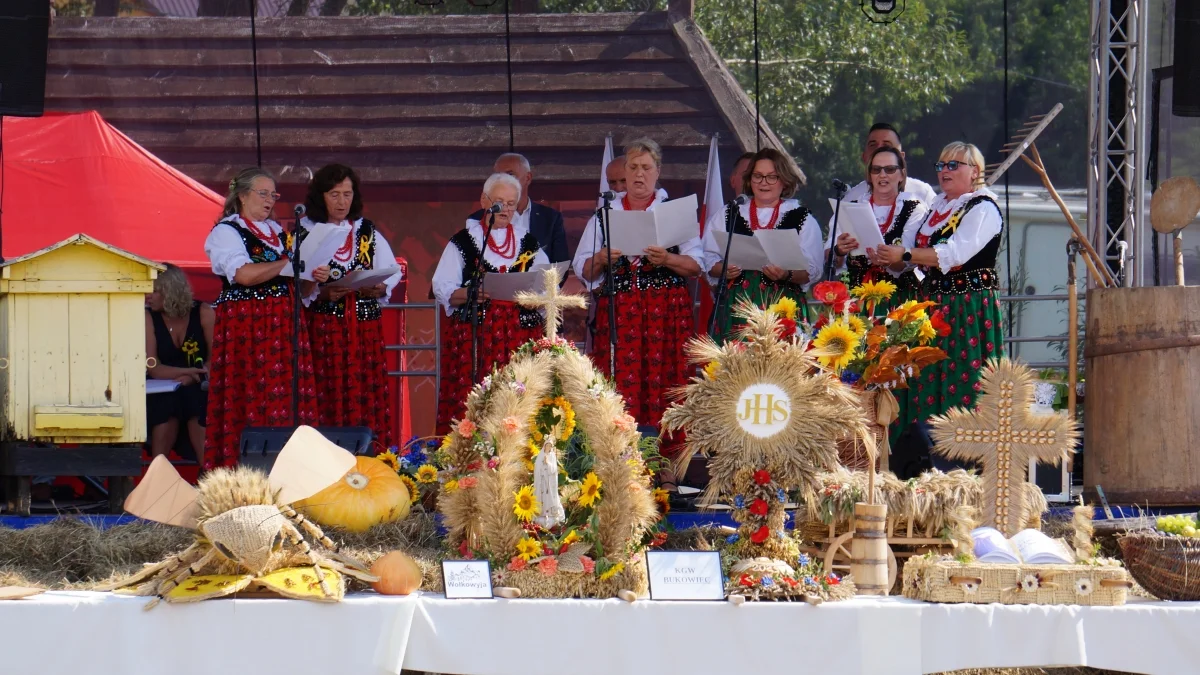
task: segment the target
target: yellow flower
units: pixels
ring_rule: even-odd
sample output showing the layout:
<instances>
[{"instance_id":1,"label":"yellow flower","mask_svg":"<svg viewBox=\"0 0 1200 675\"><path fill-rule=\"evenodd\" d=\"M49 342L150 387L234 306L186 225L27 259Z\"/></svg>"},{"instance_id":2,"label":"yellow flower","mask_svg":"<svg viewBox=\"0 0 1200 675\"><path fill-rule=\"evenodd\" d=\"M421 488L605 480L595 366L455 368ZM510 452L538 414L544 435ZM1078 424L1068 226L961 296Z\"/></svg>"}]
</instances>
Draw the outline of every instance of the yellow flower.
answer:
<instances>
[{"instance_id":1,"label":"yellow flower","mask_svg":"<svg viewBox=\"0 0 1200 675\"><path fill-rule=\"evenodd\" d=\"M440 448L442 450L446 450L450 448L453 443L453 433L444 436L441 441Z\"/></svg>"},{"instance_id":2,"label":"yellow flower","mask_svg":"<svg viewBox=\"0 0 1200 675\"><path fill-rule=\"evenodd\" d=\"M859 337L844 323L838 321L830 324L821 329L813 343L814 348L823 354L817 357L819 362L824 366L836 372L840 372L854 359L859 343Z\"/></svg>"},{"instance_id":3,"label":"yellow flower","mask_svg":"<svg viewBox=\"0 0 1200 675\"><path fill-rule=\"evenodd\" d=\"M394 471L398 471L399 467L399 463L397 455L391 451L387 451L376 456L377 460L378 459L387 465Z\"/></svg>"},{"instance_id":4,"label":"yellow flower","mask_svg":"<svg viewBox=\"0 0 1200 675\"><path fill-rule=\"evenodd\" d=\"M655 488L652 494L654 500L665 513L670 512L669 496L669 492L662 488Z\"/></svg>"},{"instance_id":5,"label":"yellow flower","mask_svg":"<svg viewBox=\"0 0 1200 675\"><path fill-rule=\"evenodd\" d=\"M576 530L572 530L562 539L561 544L564 545L569 545L579 541L581 539Z\"/></svg>"},{"instance_id":6,"label":"yellow flower","mask_svg":"<svg viewBox=\"0 0 1200 675\"><path fill-rule=\"evenodd\" d=\"M566 398L562 396L558 396L551 401L551 405L559 409L563 412L561 437L557 440L564 441L570 438L576 426L576 422L575 413L572 406Z\"/></svg>"},{"instance_id":7,"label":"yellow flower","mask_svg":"<svg viewBox=\"0 0 1200 675\"><path fill-rule=\"evenodd\" d=\"M425 464L418 468L416 478L418 482L428 484L436 482L438 478L438 470L433 466L429 464Z\"/></svg>"},{"instance_id":8,"label":"yellow flower","mask_svg":"<svg viewBox=\"0 0 1200 675\"><path fill-rule=\"evenodd\" d=\"M875 282L868 281L851 290L852 295L861 299L868 308L873 311L874 306L881 302L891 298L898 288L894 283L886 280L873 281Z\"/></svg>"},{"instance_id":9,"label":"yellow flower","mask_svg":"<svg viewBox=\"0 0 1200 675\"><path fill-rule=\"evenodd\" d=\"M623 571L625 567L623 563L618 562L599 575L598 579L602 581L609 579Z\"/></svg>"},{"instance_id":10,"label":"yellow flower","mask_svg":"<svg viewBox=\"0 0 1200 675\"><path fill-rule=\"evenodd\" d=\"M710 380L716 379L721 369L720 361L711 361L704 367L703 371L706 377Z\"/></svg>"},{"instance_id":11,"label":"yellow flower","mask_svg":"<svg viewBox=\"0 0 1200 675\"><path fill-rule=\"evenodd\" d=\"M540 506L531 486L527 485L514 494L514 513L521 521L531 521L533 517L540 513Z\"/></svg>"},{"instance_id":12,"label":"yellow flower","mask_svg":"<svg viewBox=\"0 0 1200 675\"><path fill-rule=\"evenodd\" d=\"M400 473L400 478L408 490L410 498L410 503L416 503L420 497L420 491L415 481L410 477Z\"/></svg>"},{"instance_id":13,"label":"yellow flower","mask_svg":"<svg viewBox=\"0 0 1200 675\"><path fill-rule=\"evenodd\" d=\"M918 336L920 344L924 345L929 343L932 340L937 337L937 332L930 321L927 319L922 320L922 321L918 331Z\"/></svg>"},{"instance_id":14,"label":"yellow flower","mask_svg":"<svg viewBox=\"0 0 1200 675\"><path fill-rule=\"evenodd\" d=\"M846 315L844 323L849 327L851 331L861 338L867 332L868 328L866 321L861 317L855 314Z\"/></svg>"},{"instance_id":15,"label":"yellow flower","mask_svg":"<svg viewBox=\"0 0 1200 675\"><path fill-rule=\"evenodd\" d=\"M443 485L443 490L447 493L453 492L458 489L458 480L451 479Z\"/></svg>"},{"instance_id":16,"label":"yellow flower","mask_svg":"<svg viewBox=\"0 0 1200 675\"><path fill-rule=\"evenodd\" d=\"M518 554L523 560L528 561L543 554L543 546L536 540L526 537L518 541L517 546L517 550Z\"/></svg>"},{"instance_id":17,"label":"yellow flower","mask_svg":"<svg viewBox=\"0 0 1200 675\"><path fill-rule=\"evenodd\" d=\"M531 438L527 444L526 449L526 457L523 461L528 471L534 471L534 461L540 452L540 446Z\"/></svg>"},{"instance_id":18,"label":"yellow flower","mask_svg":"<svg viewBox=\"0 0 1200 675\"><path fill-rule=\"evenodd\" d=\"M906 323L912 321L928 319L925 308L936 305L936 303L931 301L921 302L910 300L888 313L888 318Z\"/></svg>"},{"instance_id":19,"label":"yellow flower","mask_svg":"<svg viewBox=\"0 0 1200 675\"><path fill-rule=\"evenodd\" d=\"M585 477L582 483L581 492L577 500L580 505L586 507L592 507L594 503L600 499L600 490L602 486L602 482L594 472L589 472Z\"/></svg>"},{"instance_id":20,"label":"yellow flower","mask_svg":"<svg viewBox=\"0 0 1200 675\"><path fill-rule=\"evenodd\" d=\"M784 296L768 307L768 311L772 312L779 316L794 320L798 309L797 304L792 298Z\"/></svg>"}]
</instances>

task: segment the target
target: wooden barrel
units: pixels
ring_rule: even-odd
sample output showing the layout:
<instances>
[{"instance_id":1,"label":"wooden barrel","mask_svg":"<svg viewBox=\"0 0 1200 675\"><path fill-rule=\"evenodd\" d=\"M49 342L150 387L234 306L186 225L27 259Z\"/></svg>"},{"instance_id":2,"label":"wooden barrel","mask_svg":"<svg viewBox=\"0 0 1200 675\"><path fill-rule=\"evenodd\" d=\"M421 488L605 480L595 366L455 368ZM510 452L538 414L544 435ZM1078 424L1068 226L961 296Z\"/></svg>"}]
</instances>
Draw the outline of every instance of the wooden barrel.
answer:
<instances>
[{"instance_id":1,"label":"wooden barrel","mask_svg":"<svg viewBox=\"0 0 1200 675\"><path fill-rule=\"evenodd\" d=\"M1087 294L1084 482L1086 498L1097 504L1097 485L1110 503L1168 506L1200 504L1200 464L1193 449L1200 440L1200 287L1155 287L1094 289Z\"/></svg>"},{"instance_id":2,"label":"wooden barrel","mask_svg":"<svg viewBox=\"0 0 1200 675\"><path fill-rule=\"evenodd\" d=\"M886 530L887 510L886 504L875 505L857 502L854 507L855 529L851 545L851 574L859 595L887 595L890 589L888 569L888 550Z\"/></svg>"}]
</instances>

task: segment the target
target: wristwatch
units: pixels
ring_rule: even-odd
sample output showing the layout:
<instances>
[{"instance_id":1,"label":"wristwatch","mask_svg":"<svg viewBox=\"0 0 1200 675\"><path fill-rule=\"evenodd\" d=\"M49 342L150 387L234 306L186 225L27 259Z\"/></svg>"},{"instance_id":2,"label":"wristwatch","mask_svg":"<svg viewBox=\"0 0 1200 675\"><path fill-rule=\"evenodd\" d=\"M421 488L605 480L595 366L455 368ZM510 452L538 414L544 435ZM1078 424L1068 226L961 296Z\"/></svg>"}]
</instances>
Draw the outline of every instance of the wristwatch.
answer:
<instances>
[{"instance_id":1,"label":"wristwatch","mask_svg":"<svg viewBox=\"0 0 1200 675\"><path fill-rule=\"evenodd\" d=\"M906 247L902 256L902 261L908 263L906 262L911 262L912 258L912 253L911 249Z\"/></svg>"}]
</instances>

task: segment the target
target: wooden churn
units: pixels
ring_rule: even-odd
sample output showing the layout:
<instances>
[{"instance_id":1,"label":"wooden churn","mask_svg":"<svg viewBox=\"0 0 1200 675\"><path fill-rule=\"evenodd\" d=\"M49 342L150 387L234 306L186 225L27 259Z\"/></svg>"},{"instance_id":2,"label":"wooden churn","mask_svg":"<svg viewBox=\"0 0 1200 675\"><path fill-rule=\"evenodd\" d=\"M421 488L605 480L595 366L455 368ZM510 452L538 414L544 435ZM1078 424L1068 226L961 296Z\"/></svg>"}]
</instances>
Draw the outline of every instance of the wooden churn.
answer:
<instances>
[{"instance_id":1,"label":"wooden churn","mask_svg":"<svg viewBox=\"0 0 1200 675\"><path fill-rule=\"evenodd\" d=\"M856 503L854 507L854 532L851 544L851 572L858 594L865 595L887 595L890 589L888 565L887 520L887 504L876 504L876 475L875 462L878 451L875 434L869 433L866 438L854 439L861 444L865 452L868 476L867 503ZM886 427L883 434L886 439ZM872 415L867 416L873 421Z\"/></svg>"}]
</instances>

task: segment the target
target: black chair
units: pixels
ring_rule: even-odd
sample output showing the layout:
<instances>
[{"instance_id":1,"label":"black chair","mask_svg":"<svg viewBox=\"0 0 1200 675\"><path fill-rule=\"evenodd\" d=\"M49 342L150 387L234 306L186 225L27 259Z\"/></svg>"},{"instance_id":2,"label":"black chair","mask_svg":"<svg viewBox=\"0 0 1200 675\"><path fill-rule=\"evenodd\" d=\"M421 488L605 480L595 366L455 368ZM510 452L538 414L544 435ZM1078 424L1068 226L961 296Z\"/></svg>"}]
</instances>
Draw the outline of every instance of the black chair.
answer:
<instances>
[{"instance_id":1,"label":"black chair","mask_svg":"<svg viewBox=\"0 0 1200 675\"><path fill-rule=\"evenodd\" d=\"M279 453L295 431L293 427L247 427L242 433L239 446L240 464L255 467L269 473ZM375 437L370 428L361 426L355 427L315 427L315 429L332 442L356 455L368 454Z\"/></svg>"}]
</instances>

